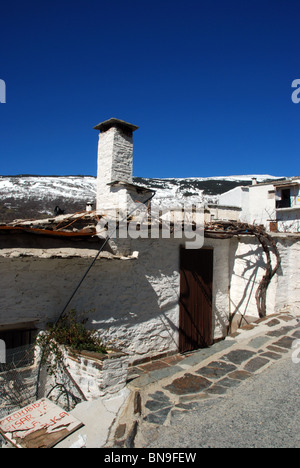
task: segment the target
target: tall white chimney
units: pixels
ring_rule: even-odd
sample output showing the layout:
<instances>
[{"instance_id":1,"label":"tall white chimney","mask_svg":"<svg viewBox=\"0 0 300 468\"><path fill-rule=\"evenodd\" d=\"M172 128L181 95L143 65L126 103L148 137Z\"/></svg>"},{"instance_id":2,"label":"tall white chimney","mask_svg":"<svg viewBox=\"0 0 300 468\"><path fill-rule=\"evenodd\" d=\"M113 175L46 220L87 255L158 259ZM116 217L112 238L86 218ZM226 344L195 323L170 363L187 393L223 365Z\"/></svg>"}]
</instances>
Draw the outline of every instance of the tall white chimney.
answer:
<instances>
[{"instance_id":1,"label":"tall white chimney","mask_svg":"<svg viewBox=\"0 0 300 468\"><path fill-rule=\"evenodd\" d=\"M119 207L121 202L124 206L127 201L125 185L132 184L133 160L133 133L139 127L115 118L111 118L95 126L94 129L99 130L98 157L97 182L97 210L107 210ZM117 183L124 185L120 191L120 184L116 190Z\"/></svg>"}]
</instances>

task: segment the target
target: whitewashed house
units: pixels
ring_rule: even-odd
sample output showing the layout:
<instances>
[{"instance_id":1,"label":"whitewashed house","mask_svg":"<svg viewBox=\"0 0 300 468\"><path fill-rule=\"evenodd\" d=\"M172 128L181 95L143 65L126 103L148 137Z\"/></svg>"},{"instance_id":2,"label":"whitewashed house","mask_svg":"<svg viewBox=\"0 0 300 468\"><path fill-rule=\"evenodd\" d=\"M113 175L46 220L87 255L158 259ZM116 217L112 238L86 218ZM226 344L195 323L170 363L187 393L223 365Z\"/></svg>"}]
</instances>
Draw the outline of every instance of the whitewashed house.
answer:
<instances>
[{"instance_id":1,"label":"whitewashed house","mask_svg":"<svg viewBox=\"0 0 300 468\"><path fill-rule=\"evenodd\" d=\"M257 183L255 178L252 185L239 187L221 195L219 202L222 205L233 207L235 206L240 208L239 221L251 224L263 225L269 230L270 220L274 219L275 211L275 191L272 183Z\"/></svg>"},{"instance_id":2,"label":"whitewashed house","mask_svg":"<svg viewBox=\"0 0 300 468\"><path fill-rule=\"evenodd\" d=\"M262 224L268 231L277 232L288 232L293 233L300 232L300 177L287 178L276 180L270 180L269 182L259 183L254 179L252 186L241 186L221 195L218 204L226 206L227 212L235 207L239 211L238 218L241 222L246 222L252 224Z\"/></svg>"},{"instance_id":3,"label":"whitewashed house","mask_svg":"<svg viewBox=\"0 0 300 468\"><path fill-rule=\"evenodd\" d=\"M137 202L149 210L155 203L155 193L132 183L133 145L133 134L137 127L117 119L111 119L94 127L99 130L97 210L75 216L71 214L53 219L38 221L21 221L0 227L0 284L2 295L0 310L0 339L4 334L10 345L30 341L32 331L43 329L47 323L56 320L66 305L88 315L90 326L97 330L104 340L129 354L132 362L138 359L169 353L184 352L210 345L228 334L232 317L243 317L247 320L259 319L255 294L266 269L266 259L263 249L256 237L246 231L241 235L230 235L220 238L207 228L201 249L186 249L186 237L158 229L158 237L151 237L151 230L136 231L136 236L118 236L120 226L116 223L109 239L105 235L106 224L110 225L111 217L129 207L129 212L135 209ZM276 191L283 190L283 185L265 184L239 188L221 197L219 207L214 207L214 219L230 219L269 226L275 206ZM287 308L292 312L298 310L300 281L299 268L300 251L298 234L272 234L281 257L281 267L268 289L267 314ZM228 207L230 216L225 215Z\"/></svg>"}]
</instances>

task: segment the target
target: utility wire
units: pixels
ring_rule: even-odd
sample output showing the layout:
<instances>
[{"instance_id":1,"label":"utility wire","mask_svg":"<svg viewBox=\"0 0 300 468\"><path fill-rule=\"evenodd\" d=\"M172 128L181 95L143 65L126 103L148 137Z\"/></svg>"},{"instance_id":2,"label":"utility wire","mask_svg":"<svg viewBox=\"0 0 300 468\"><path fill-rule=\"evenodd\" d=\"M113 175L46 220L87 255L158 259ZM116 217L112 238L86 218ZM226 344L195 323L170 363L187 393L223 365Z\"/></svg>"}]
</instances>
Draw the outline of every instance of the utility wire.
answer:
<instances>
[{"instance_id":1,"label":"utility wire","mask_svg":"<svg viewBox=\"0 0 300 468\"><path fill-rule=\"evenodd\" d=\"M109 241L118 229L120 222L118 222L113 230L107 237L95 256L93 260L84 274L64 307L55 322L53 330L54 330L63 316L67 308L71 302L95 263L100 254ZM41 368L46 347L44 344L42 351L39 364L37 376L36 391L36 398L38 398L39 381L40 381ZM132 214L140 207L139 203L130 213L123 217L121 223L129 219ZM151 201L154 196L156 192L152 191L153 192L151 196L140 204L145 204ZM47 341L47 345L49 343L52 337L52 334L50 334Z\"/></svg>"},{"instance_id":2,"label":"utility wire","mask_svg":"<svg viewBox=\"0 0 300 468\"><path fill-rule=\"evenodd\" d=\"M103 250L104 248L113 236L117 230L120 223L116 223L116 226L110 234L109 234L100 248L97 253L90 265L82 277L63 309L59 316L55 322L55 326L63 316L67 308L76 294L91 269L95 263L100 254ZM140 208L140 204L134 208L130 213L123 217L124 218L121 220L121 224L122 223L126 220L139 208ZM155 193L155 191L148 199L143 202L141 202L141 204L145 204L149 202L154 197Z\"/></svg>"}]
</instances>

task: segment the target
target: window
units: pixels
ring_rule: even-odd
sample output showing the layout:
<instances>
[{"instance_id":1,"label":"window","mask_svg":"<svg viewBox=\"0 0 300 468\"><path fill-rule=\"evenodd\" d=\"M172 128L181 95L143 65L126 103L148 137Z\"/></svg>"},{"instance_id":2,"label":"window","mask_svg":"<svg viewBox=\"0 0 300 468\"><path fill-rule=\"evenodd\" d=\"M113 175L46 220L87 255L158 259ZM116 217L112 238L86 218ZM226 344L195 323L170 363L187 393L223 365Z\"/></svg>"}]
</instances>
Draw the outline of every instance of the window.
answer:
<instances>
[{"instance_id":1,"label":"window","mask_svg":"<svg viewBox=\"0 0 300 468\"><path fill-rule=\"evenodd\" d=\"M274 190L269 190L268 193L268 199L275 199L276 193L276 191Z\"/></svg>"},{"instance_id":2,"label":"window","mask_svg":"<svg viewBox=\"0 0 300 468\"><path fill-rule=\"evenodd\" d=\"M291 206L291 190L289 189L282 189L281 192L281 199L277 200L276 204L276 208L278 209L283 208L290 208Z\"/></svg>"},{"instance_id":3,"label":"window","mask_svg":"<svg viewBox=\"0 0 300 468\"><path fill-rule=\"evenodd\" d=\"M10 329L0 330L0 339L4 341L5 345L6 353L6 364L12 364L16 367L20 367L29 366L33 363L34 355L34 347L35 339L37 334L37 330L33 328L22 328L20 329Z\"/></svg>"}]
</instances>

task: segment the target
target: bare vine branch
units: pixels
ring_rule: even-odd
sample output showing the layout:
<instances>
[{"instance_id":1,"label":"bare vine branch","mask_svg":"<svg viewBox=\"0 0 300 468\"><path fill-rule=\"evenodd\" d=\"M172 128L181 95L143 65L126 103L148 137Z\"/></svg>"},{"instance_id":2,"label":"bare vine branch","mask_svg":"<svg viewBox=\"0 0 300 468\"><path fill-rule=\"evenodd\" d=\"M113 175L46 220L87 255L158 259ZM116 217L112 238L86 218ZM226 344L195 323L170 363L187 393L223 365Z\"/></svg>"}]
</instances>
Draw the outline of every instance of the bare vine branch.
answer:
<instances>
[{"instance_id":1,"label":"bare vine branch","mask_svg":"<svg viewBox=\"0 0 300 468\"><path fill-rule=\"evenodd\" d=\"M266 272L261 281L256 292L256 300L259 317L262 318L266 316L267 304L266 305L267 290L273 278L279 269L281 264L281 258L276 243L272 237L268 234L263 226L253 225L230 221L217 221L215 222L207 223L205 227L205 237L217 239L228 239L237 236L247 236L251 235L256 237L262 247L267 259L266 264ZM276 262L274 268L272 264L272 252L275 256Z\"/></svg>"}]
</instances>

